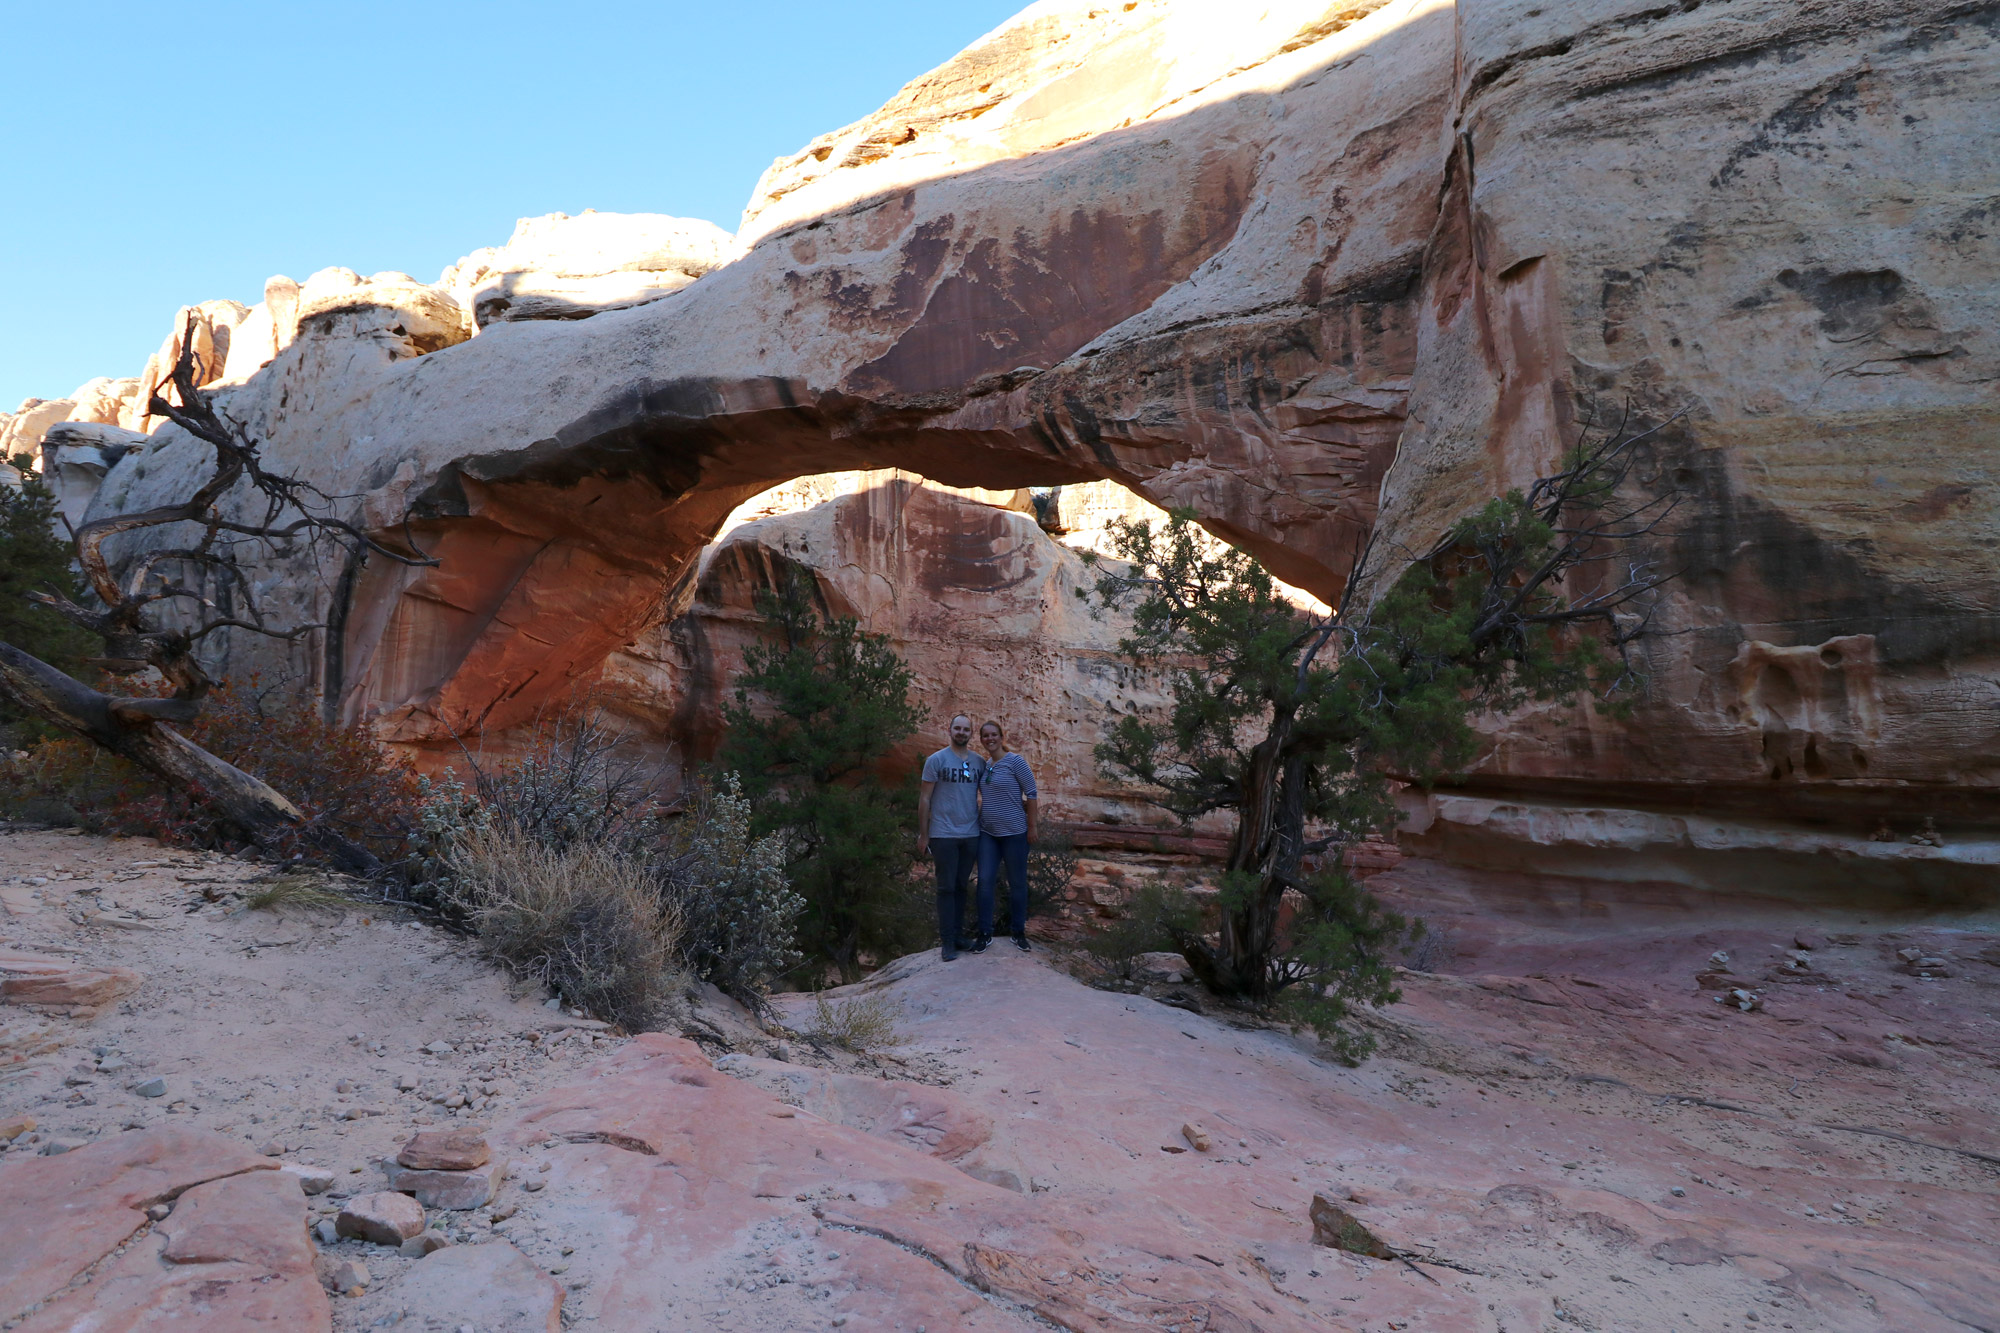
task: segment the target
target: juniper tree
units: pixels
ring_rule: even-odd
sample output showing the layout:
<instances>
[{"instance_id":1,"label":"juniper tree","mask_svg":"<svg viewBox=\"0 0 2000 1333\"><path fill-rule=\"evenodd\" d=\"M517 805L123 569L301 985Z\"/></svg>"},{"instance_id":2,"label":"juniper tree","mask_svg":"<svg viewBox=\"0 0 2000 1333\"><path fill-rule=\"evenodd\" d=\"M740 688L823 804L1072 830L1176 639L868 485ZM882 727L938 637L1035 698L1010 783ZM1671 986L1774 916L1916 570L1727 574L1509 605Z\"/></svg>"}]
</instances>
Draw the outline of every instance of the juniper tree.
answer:
<instances>
[{"instance_id":1,"label":"juniper tree","mask_svg":"<svg viewBox=\"0 0 2000 1333\"><path fill-rule=\"evenodd\" d=\"M859 974L863 954L881 955L918 947L923 918L910 879L914 800L909 785L881 782L878 767L895 745L915 731L922 714L907 696L914 674L882 635L866 632L854 618L826 616L815 602L810 580L794 569L773 589L760 590L754 602L776 641L750 647L725 716L728 733L717 766L738 773L756 812L753 832L784 837L790 885L807 903L799 925L799 944L815 959L833 963L846 978Z\"/></svg>"},{"instance_id":2,"label":"juniper tree","mask_svg":"<svg viewBox=\"0 0 2000 1333\"><path fill-rule=\"evenodd\" d=\"M15 459L22 477L19 485L0 484L0 639L65 673L75 675L85 671L94 640L51 609L30 599L33 594L58 595L74 600L84 595L71 565L73 553L69 543L56 535L55 497L42 478L26 467L30 460L25 455ZM0 690L0 738L15 742L47 727L25 711L14 707Z\"/></svg>"},{"instance_id":3,"label":"juniper tree","mask_svg":"<svg viewBox=\"0 0 2000 1333\"><path fill-rule=\"evenodd\" d=\"M1672 508L1671 496L1622 505L1616 496L1635 437L1621 430L1573 451L1560 472L1489 502L1407 566L1371 604L1362 597L1381 552L1372 541L1358 553L1340 606L1326 615L1305 611L1286 598L1254 559L1205 538L1189 510L1173 511L1163 526L1127 521L1114 526L1114 551L1125 566L1100 565L1094 588L1078 594L1129 607L1134 624L1120 651L1167 677L1172 703L1164 720L1123 716L1095 751L1106 773L1147 783L1159 805L1187 823L1219 810L1236 816L1221 885L1219 929L1212 939L1184 923L1172 933L1194 972L1216 993L1285 1009L1323 1032L1348 1059L1362 1056L1373 1042L1344 1025L1353 1005L1394 1002L1394 951L1423 929L1386 909L1343 868L1341 849L1395 827L1390 774L1425 784L1464 766L1477 754L1476 713L1590 694L1614 708L1634 684L1626 649L1647 630L1646 596L1666 579L1621 554Z\"/></svg>"}]
</instances>

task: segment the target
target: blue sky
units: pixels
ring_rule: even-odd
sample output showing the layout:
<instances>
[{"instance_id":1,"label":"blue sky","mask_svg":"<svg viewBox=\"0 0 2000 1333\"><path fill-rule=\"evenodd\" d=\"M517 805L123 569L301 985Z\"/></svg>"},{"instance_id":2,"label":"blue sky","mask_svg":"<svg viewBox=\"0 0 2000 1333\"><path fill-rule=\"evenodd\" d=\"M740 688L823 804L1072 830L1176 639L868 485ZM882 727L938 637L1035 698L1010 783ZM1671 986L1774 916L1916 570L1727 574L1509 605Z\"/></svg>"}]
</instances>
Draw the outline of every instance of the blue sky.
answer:
<instances>
[{"instance_id":1,"label":"blue sky","mask_svg":"<svg viewBox=\"0 0 2000 1333\"><path fill-rule=\"evenodd\" d=\"M324 266L407 271L427 280L474 247L504 243L517 217L593 208L708 218L733 231L755 180L772 159L878 107L899 87L1012 16L1027 0L778 0L732 4L571 0L564 4L203 0L198 6L14 0L0 7L9 65L0 146L0 412L29 396L60 397L93 375L137 375L183 304L224 296L254 304L272 273L301 277Z\"/></svg>"}]
</instances>

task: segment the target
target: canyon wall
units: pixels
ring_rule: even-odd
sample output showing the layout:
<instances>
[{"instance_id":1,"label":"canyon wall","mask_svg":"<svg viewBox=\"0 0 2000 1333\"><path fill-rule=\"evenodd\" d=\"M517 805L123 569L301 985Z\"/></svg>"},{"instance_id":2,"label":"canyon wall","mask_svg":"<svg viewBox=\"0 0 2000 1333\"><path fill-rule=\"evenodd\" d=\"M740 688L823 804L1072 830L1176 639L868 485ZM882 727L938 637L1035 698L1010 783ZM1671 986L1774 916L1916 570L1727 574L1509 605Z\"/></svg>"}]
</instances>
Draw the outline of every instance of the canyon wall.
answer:
<instances>
[{"instance_id":1,"label":"canyon wall","mask_svg":"<svg viewBox=\"0 0 2000 1333\"><path fill-rule=\"evenodd\" d=\"M358 277L298 319L267 291L270 357L241 379L229 353L227 408L374 533L440 564L277 568L297 606L334 626L289 662L337 711L417 748L517 727L582 683L647 673L674 691L670 631L721 567L703 552L735 506L777 482L841 469L900 468L955 486L1010 489L1109 479L1160 505L1183 505L1306 591L1336 596L1360 538L1379 529L1389 550L1420 550L1487 496L1547 471L1582 432L1622 419L1656 427L1628 484L1632 498L1674 497L1674 513L1640 556L1677 575L1657 605L1643 698L1625 719L1578 706L1495 719L1466 793L1529 807L1689 811L1807 831L1806 856L1887 823L1899 840L1930 816L1951 834L1935 858L1959 868L2000 816L2000 697L1992 450L1996 345L1993 9L1950 0L1454 3L1060 3L1050 0L908 86L880 111L772 165L726 244L693 225L593 223L570 241L524 222L519 265L480 260L433 283ZM201 455L171 427L112 467L96 505L146 505L187 484ZM1558 865L1578 821L1480 818L1478 825ZM1444 803L1418 816L1434 842L1470 807Z\"/></svg>"}]
</instances>

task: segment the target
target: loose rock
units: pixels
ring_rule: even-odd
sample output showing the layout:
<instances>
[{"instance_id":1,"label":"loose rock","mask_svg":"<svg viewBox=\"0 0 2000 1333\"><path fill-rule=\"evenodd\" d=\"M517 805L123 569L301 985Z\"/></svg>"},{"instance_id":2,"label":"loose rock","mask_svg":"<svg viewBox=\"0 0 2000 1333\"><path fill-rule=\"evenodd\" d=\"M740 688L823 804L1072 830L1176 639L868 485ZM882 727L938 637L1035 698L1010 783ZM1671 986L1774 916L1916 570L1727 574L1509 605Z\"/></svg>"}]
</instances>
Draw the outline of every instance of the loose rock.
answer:
<instances>
[{"instance_id":1,"label":"loose rock","mask_svg":"<svg viewBox=\"0 0 2000 1333\"><path fill-rule=\"evenodd\" d=\"M424 1225L423 1209L416 1200L403 1193L385 1191L355 1197L345 1205L336 1219L336 1231L339 1236L363 1239L378 1244L399 1247L403 1241L422 1232Z\"/></svg>"},{"instance_id":2,"label":"loose rock","mask_svg":"<svg viewBox=\"0 0 2000 1333\"><path fill-rule=\"evenodd\" d=\"M1315 1194L1310 1207L1314 1243L1352 1253L1386 1259L1395 1257L1390 1247L1349 1212L1321 1194Z\"/></svg>"},{"instance_id":3,"label":"loose rock","mask_svg":"<svg viewBox=\"0 0 2000 1333\"><path fill-rule=\"evenodd\" d=\"M396 1160L401 1166L418 1171L469 1171L486 1165L490 1159L490 1150L482 1134L472 1128L419 1132L398 1151Z\"/></svg>"},{"instance_id":4,"label":"loose rock","mask_svg":"<svg viewBox=\"0 0 2000 1333\"><path fill-rule=\"evenodd\" d=\"M392 1163L384 1163L391 1189L414 1196L426 1207L461 1211L475 1209L489 1202L497 1189L501 1173L497 1163L469 1171L431 1171L411 1170Z\"/></svg>"}]
</instances>

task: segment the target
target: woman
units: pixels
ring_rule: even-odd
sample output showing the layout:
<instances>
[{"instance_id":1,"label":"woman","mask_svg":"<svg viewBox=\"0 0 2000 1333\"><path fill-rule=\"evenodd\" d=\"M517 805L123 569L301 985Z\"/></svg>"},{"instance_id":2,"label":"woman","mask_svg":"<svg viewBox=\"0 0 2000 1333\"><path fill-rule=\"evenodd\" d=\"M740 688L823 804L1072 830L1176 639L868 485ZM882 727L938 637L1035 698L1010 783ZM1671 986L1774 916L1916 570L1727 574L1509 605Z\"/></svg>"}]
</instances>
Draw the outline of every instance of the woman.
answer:
<instances>
[{"instance_id":1,"label":"woman","mask_svg":"<svg viewBox=\"0 0 2000 1333\"><path fill-rule=\"evenodd\" d=\"M1014 944L1024 952L1031 948L1025 932L1028 897L1027 853L1037 834L1038 793L1033 772L1023 757L1006 747L1002 725L990 720L981 726L980 741L990 760L980 780L978 913L980 936L973 949L982 952L991 941L997 866L1005 862L1010 890L1010 926Z\"/></svg>"}]
</instances>

